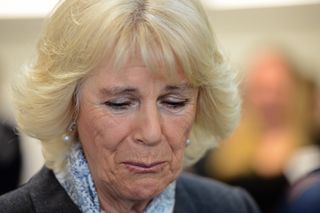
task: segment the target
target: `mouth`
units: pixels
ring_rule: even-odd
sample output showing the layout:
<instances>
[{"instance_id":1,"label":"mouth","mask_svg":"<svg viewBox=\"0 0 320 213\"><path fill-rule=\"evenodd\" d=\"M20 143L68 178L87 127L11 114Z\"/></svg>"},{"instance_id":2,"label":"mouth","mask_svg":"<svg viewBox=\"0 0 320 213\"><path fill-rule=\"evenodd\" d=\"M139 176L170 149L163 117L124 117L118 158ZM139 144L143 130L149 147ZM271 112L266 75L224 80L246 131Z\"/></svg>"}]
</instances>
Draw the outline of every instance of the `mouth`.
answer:
<instances>
[{"instance_id":1,"label":"mouth","mask_svg":"<svg viewBox=\"0 0 320 213\"><path fill-rule=\"evenodd\" d=\"M128 162L123 162L123 163L127 168L129 171L137 173L155 173L161 171L165 164L165 161L159 161L150 163L138 162L130 161L126 161Z\"/></svg>"}]
</instances>

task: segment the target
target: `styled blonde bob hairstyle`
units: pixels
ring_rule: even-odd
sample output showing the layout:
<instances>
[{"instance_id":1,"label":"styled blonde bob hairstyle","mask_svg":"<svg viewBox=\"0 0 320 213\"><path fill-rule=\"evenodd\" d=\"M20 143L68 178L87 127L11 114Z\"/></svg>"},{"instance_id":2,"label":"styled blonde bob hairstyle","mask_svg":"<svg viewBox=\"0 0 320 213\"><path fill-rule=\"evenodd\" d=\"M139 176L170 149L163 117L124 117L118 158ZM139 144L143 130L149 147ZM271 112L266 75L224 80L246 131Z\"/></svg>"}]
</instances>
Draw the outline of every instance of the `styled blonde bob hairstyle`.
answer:
<instances>
[{"instance_id":1,"label":"styled blonde bob hairstyle","mask_svg":"<svg viewBox=\"0 0 320 213\"><path fill-rule=\"evenodd\" d=\"M222 56L217 48L211 28L203 8L198 0L65 0L60 2L48 20L38 45L38 53L37 58L31 69L15 84L15 101L17 108L17 120L19 128L27 134L41 141L45 160L47 167L58 170L64 166L65 157L70 147L62 138L68 127L76 118L79 107L78 93L81 84L102 62L109 61L119 70L134 54L139 54L145 64L150 70L158 72L160 67L167 71L168 75L176 74L176 66L181 66L185 75L192 86L199 88L199 94L196 118L190 136L192 143L187 149L185 155L185 164L189 165L199 159L203 153L217 141L227 136L238 122L240 103L237 84L235 80L235 73L226 66Z\"/></svg>"}]
</instances>

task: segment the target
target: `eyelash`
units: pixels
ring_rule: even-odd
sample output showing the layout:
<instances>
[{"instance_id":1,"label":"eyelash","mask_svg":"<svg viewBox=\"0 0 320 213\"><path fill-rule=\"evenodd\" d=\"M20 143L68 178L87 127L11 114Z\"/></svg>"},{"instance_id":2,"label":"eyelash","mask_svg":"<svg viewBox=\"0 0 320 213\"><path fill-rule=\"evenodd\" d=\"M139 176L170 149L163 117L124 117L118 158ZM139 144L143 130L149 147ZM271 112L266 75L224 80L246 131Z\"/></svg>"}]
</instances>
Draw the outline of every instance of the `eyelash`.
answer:
<instances>
[{"instance_id":1,"label":"eyelash","mask_svg":"<svg viewBox=\"0 0 320 213\"><path fill-rule=\"evenodd\" d=\"M109 107L113 110L117 111L121 111L129 109L131 106L135 105L135 101L134 100L130 100L121 102L114 101L110 100L112 101L106 101L104 104ZM175 110L175 111L179 110L183 108L189 103L189 99L184 99L182 100L176 101L164 100L160 102L160 103L164 105L170 110Z\"/></svg>"},{"instance_id":2,"label":"eyelash","mask_svg":"<svg viewBox=\"0 0 320 213\"><path fill-rule=\"evenodd\" d=\"M185 100L177 101L162 101L163 104L167 105L170 109L174 109L175 110L180 109L186 106L189 101L189 99L183 99Z\"/></svg>"},{"instance_id":3,"label":"eyelash","mask_svg":"<svg viewBox=\"0 0 320 213\"><path fill-rule=\"evenodd\" d=\"M133 102L132 101L116 102L112 101L109 101L105 102L105 104L106 105L112 109L115 110L125 110L131 106L132 104L133 106Z\"/></svg>"}]
</instances>

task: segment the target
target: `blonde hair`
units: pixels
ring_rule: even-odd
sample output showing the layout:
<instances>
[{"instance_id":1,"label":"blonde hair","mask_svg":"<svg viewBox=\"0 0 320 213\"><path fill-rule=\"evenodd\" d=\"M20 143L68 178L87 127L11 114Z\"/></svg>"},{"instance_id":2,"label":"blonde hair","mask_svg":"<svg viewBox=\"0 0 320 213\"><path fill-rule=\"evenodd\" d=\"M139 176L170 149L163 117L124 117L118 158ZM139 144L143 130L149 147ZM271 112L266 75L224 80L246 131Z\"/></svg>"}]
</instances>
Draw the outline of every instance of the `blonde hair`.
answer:
<instances>
[{"instance_id":1,"label":"blonde hair","mask_svg":"<svg viewBox=\"0 0 320 213\"><path fill-rule=\"evenodd\" d=\"M70 145L63 142L62 137L69 125L75 118L77 111L77 89L81 83L106 58L119 68L126 63L129 58L135 54L140 54L143 61L150 70L156 71L160 67L165 68L169 74L176 73L176 66L181 66L187 78L192 85L199 88L199 95L196 118L190 136L192 143L187 149L185 155L185 164L189 165L199 159L203 153L217 141L227 136L238 121L240 104L235 74L225 63L215 43L214 36L203 8L198 0L66 0L60 2L49 19L38 45L38 57L36 62L15 88L15 99L17 107L17 119L20 129L31 136L41 140L46 164L49 168L60 169L64 164L64 160Z\"/></svg>"}]
</instances>

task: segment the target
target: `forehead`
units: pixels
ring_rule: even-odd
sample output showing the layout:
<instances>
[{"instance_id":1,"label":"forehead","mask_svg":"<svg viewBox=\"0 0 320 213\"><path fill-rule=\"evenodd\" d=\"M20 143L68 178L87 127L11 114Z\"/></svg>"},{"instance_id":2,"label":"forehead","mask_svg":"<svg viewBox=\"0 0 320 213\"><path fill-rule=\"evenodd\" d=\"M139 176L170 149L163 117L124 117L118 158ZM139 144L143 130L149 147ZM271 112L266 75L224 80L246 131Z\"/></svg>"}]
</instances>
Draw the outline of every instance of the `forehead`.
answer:
<instances>
[{"instance_id":1,"label":"forehead","mask_svg":"<svg viewBox=\"0 0 320 213\"><path fill-rule=\"evenodd\" d=\"M252 62L249 66L249 70L247 80L248 84L251 85L257 86L257 87L266 85L285 84L289 84L292 80L291 72L290 67L285 58L276 52L268 51L270 52L263 52L254 57Z\"/></svg>"},{"instance_id":2,"label":"forehead","mask_svg":"<svg viewBox=\"0 0 320 213\"><path fill-rule=\"evenodd\" d=\"M94 73L93 71L93 76L96 76L100 80L114 79L123 80L145 79L149 78L156 79L168 82L168 83L173 84L187 83L188 81L181 66L177 65L175 70L169 70L164 66L160 66L156 69L152 69L152 67L148 67L141 57L139 55L128 58L122 65L118 66L109 61L104 63L100 65Z\"/></svg>"},{"instance_id":3,"label":"forehead","mask_svg":"<svg viewBox=\"0 0 320 213\"><path fill-rule=\"evenodd\" d=\"M182 92L186 94L192 93L196 90L184 76L183 71L180 69L176 71L176 78L169 78L165 69L158 69L162 71L152 71L138 58L132 58L120 69L116 69L109 63L99 67L91 76L84 81L81 88L83 94L94 94L102 98L109 96L124 94L137 94L141 95L152 94L157 94L165 92Z\"/></svg>"}]
</instances>

